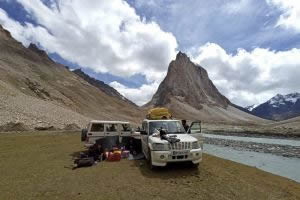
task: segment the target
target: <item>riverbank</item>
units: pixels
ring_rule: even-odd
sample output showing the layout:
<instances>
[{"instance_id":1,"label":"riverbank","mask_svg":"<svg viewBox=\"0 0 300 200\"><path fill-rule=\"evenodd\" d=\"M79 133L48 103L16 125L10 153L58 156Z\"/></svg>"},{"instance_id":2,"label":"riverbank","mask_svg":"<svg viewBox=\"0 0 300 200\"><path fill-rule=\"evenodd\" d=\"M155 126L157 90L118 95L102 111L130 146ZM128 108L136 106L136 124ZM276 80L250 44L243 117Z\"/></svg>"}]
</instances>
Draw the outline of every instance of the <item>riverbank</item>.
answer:
<instances>
[{"instance_id":1,"label":"riverbank","mask_svg":"<svg viewBox=\"0 0 300 200\"><path fill-rule=\"evenodd\" d=\"M205 143L208 144L232 148L236 150L243 151L245 150L250 151L264 153L270 153L274 155L286 157L291 157L300 158L300 146L283 145L277 144L271 144L252 142L241 141L235 140L223 139L215 138L211 138L205 137Z\"/></svg>"},{"instance_id":2,"label":"riverbank","mask_svg":"<svg viewBox=\"0 0 300 200\"><path fill-rule=\"evenodd\" d=\"M153 171L149 169L145 161L133 161L123 160L119 162L107 162L99 163L93 167L71 170L72 156L84 149L80 143L80 132L58 133L35 133L9 133L0 135L0 188L2 188L0 199L142 199L257 199L300 199L300 184L294 181L262 171L258 169L204 154L203 162L198 169L194 169L187 165L174 165Z\"/></svg>"},{"instance_id":3,"label":"riverbank","mask_svg":"<svg viewBox=\"0 0 300 200\"><path fill-rule=\"evenodd\" d=\"M205 123L205 121L202 125L202 130L204 133L222 135L238 136L251 137L267 137L284 138L299 139L300 141L300 124L299 122L299 126L290 127L282 125L283 126L276 126L273 124L267 124L263 125L257 124L237 124L215 123Z\"/></svg>"}]
</instances>

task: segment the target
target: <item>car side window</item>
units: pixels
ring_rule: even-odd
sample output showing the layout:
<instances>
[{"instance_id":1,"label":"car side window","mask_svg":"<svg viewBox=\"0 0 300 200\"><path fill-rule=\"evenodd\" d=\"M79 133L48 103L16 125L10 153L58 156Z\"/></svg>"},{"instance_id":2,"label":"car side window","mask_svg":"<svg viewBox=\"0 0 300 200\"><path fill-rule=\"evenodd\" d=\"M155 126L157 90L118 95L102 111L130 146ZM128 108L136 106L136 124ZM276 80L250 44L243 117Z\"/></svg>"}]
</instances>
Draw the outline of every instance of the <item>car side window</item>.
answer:
<instances>
[{"instance_id":1,"label":"car side window","mask_svg":"<svg viewBox=\"0 0 300 200\"><path fill-rule=\"evenodd\" d=\"M91 130L89 131L94 132L103 132L104 130L104 124L100 123L94 123L93 125L92 123Z\"/></svg>"},{"instance_id":2,"label":"car side window","mask_svg":"<svg viewBox=\"0 0 300 200\"><path fill-rule=\"evenodd\" d=\"M107 132L116 132L117 130L117 124L107 124L106 129Z\"/></svg>"},{"instance_id":3,"label":"car side window","mask_svg":"<svg viewBox=\"0 0 300 200\"><path fill-rule=\"evenodd\" d=\"M121 124L121 131L125 131L126 132L130 131L130 125L128 124Z\"/></svg>"}]
</instances>

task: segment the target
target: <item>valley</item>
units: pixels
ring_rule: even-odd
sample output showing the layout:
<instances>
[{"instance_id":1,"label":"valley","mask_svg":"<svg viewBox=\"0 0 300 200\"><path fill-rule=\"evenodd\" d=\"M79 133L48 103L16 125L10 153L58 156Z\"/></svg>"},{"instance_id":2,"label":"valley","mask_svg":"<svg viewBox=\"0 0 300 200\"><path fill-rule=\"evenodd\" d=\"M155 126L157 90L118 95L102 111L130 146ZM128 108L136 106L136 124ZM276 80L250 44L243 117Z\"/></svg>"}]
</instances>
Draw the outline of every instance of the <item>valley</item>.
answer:
<instances>
[{"instance_id":1,"label":"valley","mask_svg":"<svg viewBox=\"0 0 300 200\"><path fill-rule=\"evenodd\" d=\"M0 159L6 162L0 162L0 171L1 177L0 186L3 190L0 194L0 199L116 199L140 199L142 195L144 199L192 199L196 198L207 199L300 199L300 184L294 181L258 169L210 155L204 154L203 163L195 170L189 165L174 165L152 171L144 160L113 162L101 162L91 167L72 170L72 157L85 148L79 142L79 132L28 132L23 134L15 133L0 133Z\"/></svg>"}]
</instances>

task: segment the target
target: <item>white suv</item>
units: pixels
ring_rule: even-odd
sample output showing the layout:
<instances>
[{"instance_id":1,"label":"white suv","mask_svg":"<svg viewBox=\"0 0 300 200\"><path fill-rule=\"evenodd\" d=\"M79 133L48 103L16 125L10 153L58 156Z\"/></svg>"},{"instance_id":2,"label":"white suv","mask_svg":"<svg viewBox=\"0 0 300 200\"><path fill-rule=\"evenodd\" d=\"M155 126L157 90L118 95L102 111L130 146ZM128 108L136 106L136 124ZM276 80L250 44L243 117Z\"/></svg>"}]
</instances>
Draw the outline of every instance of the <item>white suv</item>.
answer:
<instances>
[{"instance_id":1,"label":"white suv","mask_svg":"<svg viewBox=\"0 0 300 200\"><path fill-rule=\"evenodd\" d=\"M87 126L87 128L82 130L81 139L81 141L85 142L85 147L90 147L94 145L98 141L104 140L105 139L106 146L110 149L115 145L123 142L128 143L127 139L131 137L132 130L129 122L119 121L106 121L92 120Z\"/></svg>"},{"instance_id":2,"label":"white suv","mask_svg":"<svg viewBox=\"0 0 300 200\"><path fill-rule=\"evenodd\" d=\"M142 124L141 138L142 142L142 150L145 156L150 162L151 168L155 166L166 166L170 162L176 162L191 161L197 167L202 160L203 144L203 137L201 133L201 122L193 122L188 132L185 131L180 120L151 120L145 119ZM166 134L167 138L172 138L171 142L161 137L160 130L163 130Z\"/></svg>"}]
</instances>

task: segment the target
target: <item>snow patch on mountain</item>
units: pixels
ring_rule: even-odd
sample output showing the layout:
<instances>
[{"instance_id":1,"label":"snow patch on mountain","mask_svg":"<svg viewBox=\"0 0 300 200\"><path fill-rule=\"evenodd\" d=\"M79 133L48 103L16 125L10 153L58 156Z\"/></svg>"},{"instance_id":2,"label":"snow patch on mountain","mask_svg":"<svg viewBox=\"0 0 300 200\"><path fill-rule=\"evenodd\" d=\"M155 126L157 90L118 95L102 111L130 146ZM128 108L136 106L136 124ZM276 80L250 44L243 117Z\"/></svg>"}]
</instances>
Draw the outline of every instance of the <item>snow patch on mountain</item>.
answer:
<instances>
[{"instance_id":1,"label":"snow patch on mountain","mask_svg":"<svg viewBox=\"0 0 300 200\"><path fill-rule=\"evenodd\" d=\"M257 107L259 105L256 104L251 105L244 108L248 110L251 111Z\"/></svg>"},{"instance_id":2,"label":"snow patch on mountain","mask_svg":"<svg viewBox=\"0 0 300 200\"><path fill-rule=\"evenodd\" d=\"M278 94L274 97L272 98L268 101L266 102L268 103L274 107L279 107L277 106L281 104L284 105L289 102L290 103L295 104L300 98L300 93L292 93L290 94L284 95Z\"/></svg>"},{"instance_id":3,"label":"snow patch on mountain","mask_svg":"<svg viewBox=\"0 0 300 200\"><path fill-rule=\"evenodd\" d=\"M290 94L284 95L278 94L266 102L261 104L250 111L255 115L266 119L277 120L281 120L288 119L294 117L300 116L300 93L292 93Z\"/></svg>"}]
</instances>

